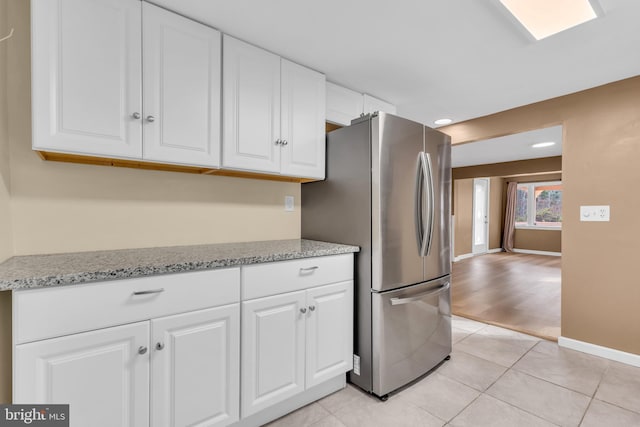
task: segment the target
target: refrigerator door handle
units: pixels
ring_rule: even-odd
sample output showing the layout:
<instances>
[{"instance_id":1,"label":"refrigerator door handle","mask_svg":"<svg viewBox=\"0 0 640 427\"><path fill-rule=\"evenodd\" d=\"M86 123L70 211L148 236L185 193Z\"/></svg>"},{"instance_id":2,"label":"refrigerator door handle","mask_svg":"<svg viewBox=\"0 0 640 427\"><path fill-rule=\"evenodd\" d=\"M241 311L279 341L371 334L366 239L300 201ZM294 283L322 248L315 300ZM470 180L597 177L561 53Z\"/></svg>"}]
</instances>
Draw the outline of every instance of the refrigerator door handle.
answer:
<instances>
[{"instance_id":1,"label":"refrigerator door handle","mask_svg":"<svg viewBox=\"0 0 640 427\"><path fill-rule=\"evenodd\" d=\"M450 288L450 282L447 282L435 289L409 297L403 298L391 298L390 301L391 305L400 305L409 303L417 301L422 299L425 297L438 294L444 292Z\"/></svg>"},{"instance_id":2,"label":"refrigerator door handle","mask_svg":"<svg viewBox=\"0 0 640 427\"><path fill-rule=\"evenodd\" d=\"M428 213L427 215L428 225L425 230L428 230L428 239L424 256L429 255L431 249L433 237L433 232L435 220L435 205L434 184L432 171L433 171L430 154L422 152L423 157L424 155L427 172L425 180L427 186L428 206Z\"/></svg>"},{"instance_id":3,"label":"refrigerator door handle","mask_svg":"<svg viewBox=\"0 0 640 427\"><path fill-rule=\"evenodd\" d=\"M415 186L415 224L418 252L420 256L424 256L425 241L424 224L424 215L423 211L424 199L424 182L426 174L426 164L424 156L425 152L419 152L418 163Z\"/></svg>"},{"instance_id":4,"label":"refrigerator door handle","mask_svg":"<svg viewBox=\"0 0 640 427\"><path fill-rule=\"evenodd\" d=\"M420 152L419 157L419 165L416 180L416 231L418 243L419 255L423 257L427 256L430 251L433 231L435 210L434 209L434 193L431 161L429 153ZM425 186L427 195L427 204L428 208L426 226L425 225L425 213L423 208L424 202Z\"/></svg>"}]
</instances>

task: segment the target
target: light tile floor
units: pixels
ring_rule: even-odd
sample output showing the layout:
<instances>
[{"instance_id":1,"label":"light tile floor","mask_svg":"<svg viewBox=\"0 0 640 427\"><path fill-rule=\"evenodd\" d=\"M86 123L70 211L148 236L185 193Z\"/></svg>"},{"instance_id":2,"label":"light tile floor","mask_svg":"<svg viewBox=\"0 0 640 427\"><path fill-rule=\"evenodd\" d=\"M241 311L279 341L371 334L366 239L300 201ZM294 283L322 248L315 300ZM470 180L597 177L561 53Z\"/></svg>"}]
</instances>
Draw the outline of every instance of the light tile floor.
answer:
<instances>
[{"instance_id":1,"label":"light tile floor","mask_svg":"<svg viewBox=\"0 0 640 427\"><path fill-rule=\"evenodd\" d=\"M426 377L397 393L391 395L387 402L382 402L348 384L346 388L270 423L269 427L350 427L425 426L476 427L493 426L516 427L537 426L640 427L640 368L633 367L560 347L556 344L526 335L454 316L453 321L453 347L452 358Z\"/></svg>"}]
</instances>

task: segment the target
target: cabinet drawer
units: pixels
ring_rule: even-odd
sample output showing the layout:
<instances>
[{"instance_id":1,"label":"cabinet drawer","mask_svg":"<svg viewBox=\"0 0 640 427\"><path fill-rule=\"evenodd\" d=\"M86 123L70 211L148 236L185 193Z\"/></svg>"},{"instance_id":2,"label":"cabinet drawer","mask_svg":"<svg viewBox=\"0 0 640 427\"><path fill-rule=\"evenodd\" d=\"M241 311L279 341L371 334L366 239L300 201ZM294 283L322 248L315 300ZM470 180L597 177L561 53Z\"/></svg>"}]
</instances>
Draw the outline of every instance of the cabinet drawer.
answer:
<instances>
[{"instance_id":1,"label":"cabinet drawer","mask_svg":"<svg viewBox=\"0 0 640 427\"><path fill-rule=\"evenodd\" d=\"M17 344L148 319L173 314L238 302L240 295L240 268L193 272L113 281L74 286L14 291L13 306L14 342Z\"/></svg>"},{"instance_id":2,"label":"cabinet drawer","mask_svg":"<svg viewBox=\"0 0 640 427\"><path fill-rule=\"evenodd\" d=\"M245 300L283 293L331 283L353 279L353 254L338 255L308 258L296 260L277 262L242 267L242 298Z\"/></svg>"}]
</instances>

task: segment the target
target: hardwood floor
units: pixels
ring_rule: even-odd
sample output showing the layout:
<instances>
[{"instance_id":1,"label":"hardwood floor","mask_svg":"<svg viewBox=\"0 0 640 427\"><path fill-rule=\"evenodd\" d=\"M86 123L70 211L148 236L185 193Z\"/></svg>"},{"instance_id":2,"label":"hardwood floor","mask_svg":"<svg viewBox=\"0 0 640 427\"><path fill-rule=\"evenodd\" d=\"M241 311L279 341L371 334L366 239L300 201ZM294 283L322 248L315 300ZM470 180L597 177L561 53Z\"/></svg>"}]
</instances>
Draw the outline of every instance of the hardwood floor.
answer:
<instances>
[{"instance_id":1,"label":"hardwood floor","mask_svg":"<svg viewBox=\"0 0 640 427\"><path fill-rule=\"evenodd\" d=\"M456 315L508 328L547 339L556 341L560 334L561 268L561 257L512 253L493 253L469 258L453 263L452 274L452 312Z\"/></svg>"}]
</instances>

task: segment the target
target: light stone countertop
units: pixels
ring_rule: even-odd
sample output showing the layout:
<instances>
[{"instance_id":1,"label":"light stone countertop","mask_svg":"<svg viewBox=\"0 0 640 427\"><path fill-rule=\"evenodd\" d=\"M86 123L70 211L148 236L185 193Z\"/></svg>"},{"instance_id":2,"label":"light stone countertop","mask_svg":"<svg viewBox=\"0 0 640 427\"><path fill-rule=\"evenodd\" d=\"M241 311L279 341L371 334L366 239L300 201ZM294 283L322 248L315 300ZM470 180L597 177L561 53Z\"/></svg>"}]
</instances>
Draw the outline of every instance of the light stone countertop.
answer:
<instances>
[{"instance_id":1,"label":"light stone countertop","mask_svg":"<svg viewBox=\"0 0 640 427\"><path fill-rule=\"evenodd\" d=\"M16 256L0 264L0 291L20 289L79 284L92 282L212 269L260 263L359 252L359 247L301 239L268 241L133 249L42 255Z\"/></svg>"}]
</instances>

